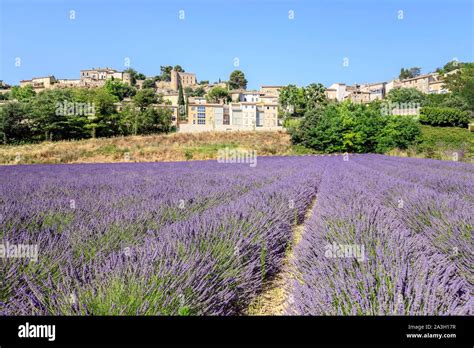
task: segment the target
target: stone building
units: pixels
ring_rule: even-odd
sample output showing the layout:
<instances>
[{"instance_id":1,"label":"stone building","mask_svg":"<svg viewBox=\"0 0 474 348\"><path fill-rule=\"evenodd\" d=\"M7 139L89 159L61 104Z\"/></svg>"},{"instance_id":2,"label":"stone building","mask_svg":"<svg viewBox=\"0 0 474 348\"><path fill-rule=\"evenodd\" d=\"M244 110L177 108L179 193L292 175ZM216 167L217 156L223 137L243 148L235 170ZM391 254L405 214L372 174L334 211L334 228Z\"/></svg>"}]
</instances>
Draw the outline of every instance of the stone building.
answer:
<instances>
[{"instance_id":1,"label":"stone building","mask_svg":"<svg viewBox=\"0 0 474 348\"><path fill-rule=\"evenodd\" d=\"M111 68L95 68L91 69L81 70L80 73L81 87L100 87L104 85L107 80L112 79L117 79L123 81L124 83L131 84L131 77L129 73L121 72Z\"/></svg>"},{"instance_id":2,"label":"stone building","mask_svg":"<svg viewBox=\"0 0 474 348\"><path fill-rule=\"evenodd\" d=\"M179 85L180 83L183 89L187 87L193 87L197 85L196 74L192 73L180 72L178 72L173 69L171 72L171 77L170 86L172 89L177 91L179 89Z\"/></svg>"},{"instance_id":3,"label":"stone building","mask_svg":"<svg viewBox=\"0 0 474 348\"><path fill-rule=\"evenodd\" d=\"M39 91L43 91L41 90L52 88L53 86L57 81L54 76L47 76L45 77L35 77L30 80L21 80L20 83L20 87L24 87L28 85L32 86L34 90Z\"/></svg>"}]
</instances>

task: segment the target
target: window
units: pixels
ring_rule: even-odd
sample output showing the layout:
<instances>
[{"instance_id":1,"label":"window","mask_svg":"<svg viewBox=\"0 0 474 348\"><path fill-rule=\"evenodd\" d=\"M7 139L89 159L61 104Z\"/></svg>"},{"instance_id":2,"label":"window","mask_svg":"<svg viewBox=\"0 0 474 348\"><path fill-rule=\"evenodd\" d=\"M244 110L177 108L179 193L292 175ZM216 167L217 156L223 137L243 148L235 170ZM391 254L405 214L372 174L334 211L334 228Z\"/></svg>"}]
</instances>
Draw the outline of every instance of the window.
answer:
<instances>
[{"instance_id":1,"label":"window","mask_svg":"<svg viewBox=\"0 0 474 348\"><path fill-rule=\"evenodd\" d=\"M203 106L198 106L197 120L197 124L205 125L206 123L206 116L205 107Z\"/></svg>"},{"instance_id":2,"label":"window","mask_svg":"<svg viewBox=\"0 0 474 348\"><path fill-rule=\"evenodd\" d=\"M229 114L224 113L223 118L223 124L226 125L230 125L230 118Z\"/></svg>"}]
</instances>

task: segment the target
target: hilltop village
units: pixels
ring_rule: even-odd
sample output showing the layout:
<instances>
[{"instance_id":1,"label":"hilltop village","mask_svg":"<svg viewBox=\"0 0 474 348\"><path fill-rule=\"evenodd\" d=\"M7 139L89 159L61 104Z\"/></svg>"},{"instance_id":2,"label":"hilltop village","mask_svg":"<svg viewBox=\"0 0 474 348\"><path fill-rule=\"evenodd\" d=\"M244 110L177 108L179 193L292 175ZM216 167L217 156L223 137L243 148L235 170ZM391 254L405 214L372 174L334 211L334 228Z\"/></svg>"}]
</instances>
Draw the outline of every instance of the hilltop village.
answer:
<instances>
[{"instance_id":1,"label":"hilltop village","mask_svg":"<svg viewBox=\"0 0 474 348\"><path fill-rule=\"evenodd\" d=\"M36 77L20 81L19 87L31 86L36 93L47 89L76 88L94 88L103 87L109 80L120 81L137 89L153 89L155 94L160 96L160 103L155 104L155 108L165 108L171 110L173 125L181 132L241 130L262 130L269 131L282 129L282 123L279 114L280 108L279 97L282 86L263 85L259 90L246 90L246 82L236 88L227 82L198 81L196 74L184 71L180 66L168 67L165 78L147 77L132 70L118 71L112 68L97 68L81 70L78 79L61 79L54 76ZM347 85L343 83L333 83L325 89L325 96L330 100L344 101L349 100L355 103L369 103L375 100L383 100L390 90L397 88L413 88L427 94L443 94L449 92L444 85L443 81L446 74L435 72L402 79L396 79L386 82ZM130 97L114 103L119 112L130 102ZM5 93L10 90L10 86L2 83L0 92ZM457 71L453 70L448 75Z\"/></svg>"}]
</instances>

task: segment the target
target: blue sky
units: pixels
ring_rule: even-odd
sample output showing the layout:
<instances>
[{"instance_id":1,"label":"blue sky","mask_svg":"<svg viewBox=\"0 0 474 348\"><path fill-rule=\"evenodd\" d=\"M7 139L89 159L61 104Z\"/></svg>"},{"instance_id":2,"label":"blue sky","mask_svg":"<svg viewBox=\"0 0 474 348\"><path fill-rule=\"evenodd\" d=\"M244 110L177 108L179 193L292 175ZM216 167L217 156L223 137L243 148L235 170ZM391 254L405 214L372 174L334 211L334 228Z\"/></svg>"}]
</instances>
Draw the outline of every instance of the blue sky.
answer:
<instances>
[{"instance_id":1,"label":"blue sky","mask_svg":"<svg viewBox=\"0 0 474 348\"><path fill-rule=\"evenodd\" d=\"M251 89L263 85L285 85L291 83L303 86L316 81L328 85L334 82L358 83L388 80L398 75L401 67L420 66L423 72L428 72L456 57L460 61L474 61L474 0L234 0L5 0L1 0L1 32L0 79L12 84L31 77L53 75L59 78L79 78L79 69L109 66L123 71L127 56L133 68L150 76L159 74L160 65L182 65L186 71L195 72L199 80L227 79L234 66L234 58L239 58L239 68L245 72ZM15 67L16 57L21 58L21 66ZM349 67L343 67L343 60L349 58ZM71 10L75 11L76 19L69 19ZM180 10L184 11L185 20L179 18ZM289 11L294 11L294 19L289 19ZM403 19L398 19L399 10L403 11Z\"/></svg>"}]
</instances>

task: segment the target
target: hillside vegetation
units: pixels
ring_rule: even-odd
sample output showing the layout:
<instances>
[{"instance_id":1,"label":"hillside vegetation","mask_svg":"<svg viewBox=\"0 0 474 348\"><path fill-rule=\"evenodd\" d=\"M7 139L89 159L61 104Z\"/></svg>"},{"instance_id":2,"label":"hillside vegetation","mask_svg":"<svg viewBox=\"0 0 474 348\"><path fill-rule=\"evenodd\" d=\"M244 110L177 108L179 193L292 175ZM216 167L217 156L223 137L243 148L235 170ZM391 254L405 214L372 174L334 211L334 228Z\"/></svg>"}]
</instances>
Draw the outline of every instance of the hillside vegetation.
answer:
<instances>
[{"instance_id":1,"label":"hillside vegetation","mask_svg":"<svg viewBox=\"0 0 474 348\"><path fill-rule=\"evenodd\" d=\"M255 150L258 156L287 155L295 155L319 152L296 145L291 144L290 135L284 132L231 132L227 133L208 132L192 134L178 133L168 134L89 139L74 141L44 142L36 144L20 145L0 145L0 164L26 164L87 163L178 161L216 159L219 149ZM460 161L469 162L474 162L474 134L466 129L451 127L443 127L421 126L421 142L404 150L395 149L388 152L389 155L452 160L452 153L457 151Z\"/></svg>"},{"instance_id":2,"label":"hillside vegetation","mask_svg":"<svg viewBox=\"0 0 474 348\"><path fill-rule=\"evenodd\" d=\"M106 138L89 139L74 141L44 142L36 144L20 145L0 145L0 164L73 163L118 162L128 162L174 161L195 160L216 159L218 150L226 148L244 150L256 150L258 156L279 155L291 155L300 152L290 144L290 136L283 132L246 132L218 133L208 132L196 134L177 133L166 135L133 136Z\"/></svg>"},{"instance_id":3,"label":"hillside vegetation","mask_svg":"<svg viewBox=\"0 0 474 348\"><path fill-rule=\"evenodd\" d=\"M441 160L453 160L453 153L457 153L458 159L465 162L474 162L474 132L469 132L466 128L450 127L443 127L421 126L421 142L408 148L408 149L401 151L397 149L388 152L390 155L414 157L429 158Z\"/></svg>"}]
</instances>

